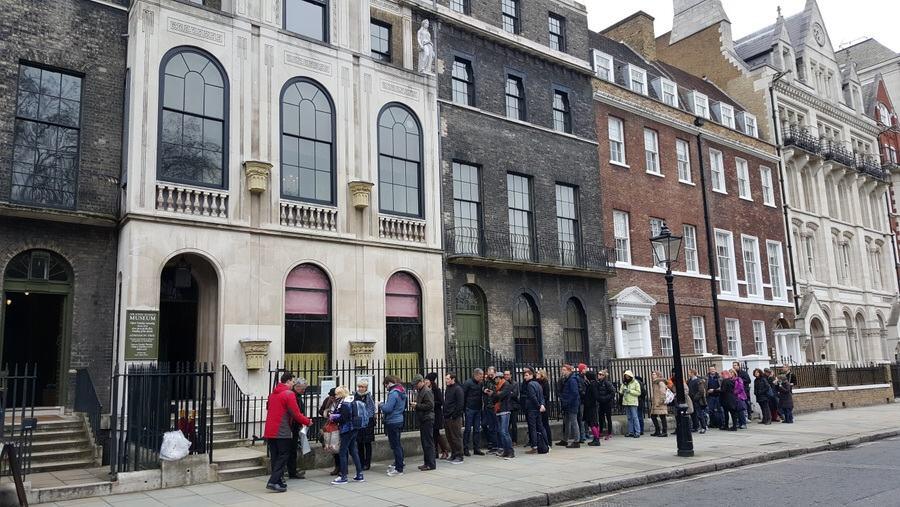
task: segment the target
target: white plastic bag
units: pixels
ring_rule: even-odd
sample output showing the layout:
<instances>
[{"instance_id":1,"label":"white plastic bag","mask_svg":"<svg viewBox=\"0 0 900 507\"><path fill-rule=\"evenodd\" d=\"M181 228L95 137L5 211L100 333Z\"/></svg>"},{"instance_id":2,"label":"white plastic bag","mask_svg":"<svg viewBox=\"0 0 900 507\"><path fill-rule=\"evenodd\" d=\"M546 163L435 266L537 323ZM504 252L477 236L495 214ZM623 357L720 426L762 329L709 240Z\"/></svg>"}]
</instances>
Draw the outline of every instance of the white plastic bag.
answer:
<instances>
[{"instance_id":1,"label":"white plastic bag","mask_svg":"<svg viewBox=\"0 0 900 507\"><path fill-rule=\"evenodd\" d=\"M182 459L188 455L192 443L184 435L181 430L177 430L164 433L163 440L160 451L160 459L168 461L174 461Z\"/></svg>"},{"instance_id":2,"label":"white plastic bag","mask_svg":"<svg viewBox=\"0 0 900 507\"><path fill-rule=\"evenodd\" d=\"M307 432L308 427L304 426L300 432L299 437L299 441L301 452L301 454L305 456L306 455L313 451L312 450L308 439Z\"/></svg>"}]
</instances>

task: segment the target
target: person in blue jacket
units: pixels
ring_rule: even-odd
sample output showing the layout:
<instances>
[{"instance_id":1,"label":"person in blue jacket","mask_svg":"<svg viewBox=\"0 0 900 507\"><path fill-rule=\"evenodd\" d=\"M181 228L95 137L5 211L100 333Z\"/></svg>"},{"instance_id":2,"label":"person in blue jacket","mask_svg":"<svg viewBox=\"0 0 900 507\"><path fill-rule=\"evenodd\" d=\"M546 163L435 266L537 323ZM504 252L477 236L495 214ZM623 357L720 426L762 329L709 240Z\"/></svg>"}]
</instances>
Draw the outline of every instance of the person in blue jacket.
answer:
<instances>
[{"instance_id":1,"label":"person in blue jacket","mask_svg":"<svg viewBox=\"0 0 900 507\"><path fill-rule=\"evenodd\" d=\"M404 456L400 437L404 422L404 414L407 408L407 393L399 378L392 375L387 375L383 382L385 390L388 394L386 401L380 405L380 410L383 414L384 430L389 440L389 444L394 456L394 463L388 467L387 476L403 475L404 467Z\"/></svg>"},{"instance_id":2,"label":"person in blue jacket","mask_svg":"<svg viewBox=\"0 0 900 507\"><path fill-rule=\"evenodd\" d=\"M579 380L575 374L572 366L566 363L562 368L561 372L563 377L560 398L560 406L563 413L563 427L565 438L556 444L570 448L580 448L580 428L578 418L579 409L581 405L581 400L579 388Z\"/></svg>"}]
</instances>

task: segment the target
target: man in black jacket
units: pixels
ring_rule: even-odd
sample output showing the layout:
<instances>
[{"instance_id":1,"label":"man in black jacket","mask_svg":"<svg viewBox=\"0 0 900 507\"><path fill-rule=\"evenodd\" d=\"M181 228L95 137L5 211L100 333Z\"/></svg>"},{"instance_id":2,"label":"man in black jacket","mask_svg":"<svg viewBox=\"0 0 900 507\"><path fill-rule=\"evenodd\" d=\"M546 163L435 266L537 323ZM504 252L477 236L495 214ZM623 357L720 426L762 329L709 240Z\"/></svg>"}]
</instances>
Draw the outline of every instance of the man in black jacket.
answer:
<instances>
[{"instance_id":1,"label":"man in black jacket","mask_svg":"<svg viewBox=\"0 0 900 507\"><path fill-rule=\"evenodd\" d=\"M485 454L480 450L480 444L482 420L483 400L482 384L484 373L480 368L476 368L473 372L472 377L465 382L462 387L464 393L465 415L465 428L463 438L464 456L470 456L469 450L470 436L473 453L477 455Z\"/></svg>"},{"instance_id":2,"label":"man in black jacket","mask_svg":"<svg viewBox=\"0 0 900 507\"><path fill-rule=\"evenodd\" d=\"M415 411L420 428L420 440L423 452L424 464L418 467L421 471L436 470L435 444L433 431L434 425L434 397L433 392L426 384L423 375L417 375L413 378L412 383L417 392L416 401L411 402L411 407Z\"/></svg>"},{"instance_id":3,"label":"man in black jacket","mask_svg":"<svg viewBox=\"0 0 900 507\"><path fill-rule=\"evenodd\" d=\"M505 381L510 384L511 391L510 398L510 409L511 407L509 426L509 432L513 445L518 445L517 433L518 425L518 414L521 409L520 402L520 384L514 380L510 370L505 370L503 376Z\"/></svg>"},{"instance_id":4,"label":"man in black jacket","mask_svg":"<svg viewBox=\"0 0 900 507\"><path fill-rule=\"evenodd\" d=\"M445 390L443 411L445 432L451 449L450 464L462 464L463 458L462 424L465 405L465 395L463 389L457 382L457 378L455 373L448 373L445 377L446 392Z\"/></svg>"},{"instance_id":5,"label":"man in black jacket","mask_svg":"<svg viewBox=\"0 0 900 507\"><path fill-rule=\"evenodd\" d=\"M545 402L541 385L534 379L535 375L531 368L525 368L523 374L524 380L522 390L520 397L520 403L526 415L527 424L529 433L529 440L531 443L531 449L525 454L534 454L539 452L539 449L544 449L545 453L549 445L549 440L545 434L540 414L545 411Z\"/></svg>"}]
</instances>

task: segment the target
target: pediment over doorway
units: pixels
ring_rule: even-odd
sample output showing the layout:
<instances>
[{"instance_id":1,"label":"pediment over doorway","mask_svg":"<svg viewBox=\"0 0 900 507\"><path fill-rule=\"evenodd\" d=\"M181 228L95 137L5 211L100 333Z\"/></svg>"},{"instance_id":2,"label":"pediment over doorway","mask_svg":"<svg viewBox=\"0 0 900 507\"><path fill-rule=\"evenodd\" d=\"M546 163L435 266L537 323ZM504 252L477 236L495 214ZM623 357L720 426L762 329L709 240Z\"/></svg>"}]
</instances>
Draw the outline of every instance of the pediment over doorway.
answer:
<instances>
[{"instance_id":1,"label":"pediment over doorway","mask_svg":"<svg viewBox=\"0 0 900 507\"><path fill-rule=\"evenodd\" d=\"M621 307L644 308L649 309L656 305L657 301L637 286L632 286L624 289L610 298L610 304L614 306Z\"/></svg>"}]
</instances>

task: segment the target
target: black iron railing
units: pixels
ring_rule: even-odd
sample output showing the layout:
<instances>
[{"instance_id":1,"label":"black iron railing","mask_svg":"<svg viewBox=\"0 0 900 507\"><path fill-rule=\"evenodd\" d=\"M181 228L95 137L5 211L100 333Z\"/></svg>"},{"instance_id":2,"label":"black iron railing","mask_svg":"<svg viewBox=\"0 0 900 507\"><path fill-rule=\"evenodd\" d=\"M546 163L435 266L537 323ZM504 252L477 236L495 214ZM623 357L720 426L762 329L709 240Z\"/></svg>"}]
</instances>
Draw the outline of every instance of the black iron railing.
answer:
<instances>
[{"instance_id":1,"label":"black iron railing","mask_svg":"<svg viewBox=\"0 0 900 507\"><path fill-rule=\"evenodd\" d=\"M843 165L849 168L854 168L857 166L856 162L856 158L853 152L838 142L830 140L826 140L822 139L823 151L823 156L827 159Z\"/></svg>"},{"instance_id":2,"label":"black iron railing","mask_svg":"<svg viewBox=\"0 0 900 507\"><path fill-rule=\"evenodd\" d=\"M96 392L95 386L89 372L86 368L78 368L76 374L75 397L73 407L75 412L84 413L88 420L95 442L100 442L100 419L102 411L102 405Z\"/></svg>"},{"instance_id":3,"label":"black iron railing","mask_svg":"<svg viewBox=\"0 0 900 507\"><path fill-rule=\"evenodd\" d=\"M857 157L857 169L862 172L878 180L886 180L886 176L885 171L876 159L869 155L861 155Z\"/></svg>"},{"instance_id":4,"label":"black iron railing","mask_svg":"<svg viewBox=\"0 0 900 507\"><path fill-rule=\"evenodd\" d=\"M532 235L514 234L507 230L486 230L468 227L456 227L448 230L446 247L452 257L471 257L518 263L536 264L593 271L613 272L613 256L608 248L596 245L590 245L575 241L564 241L554 237L548 238L540 234Z\"/></svg>"},{"instance_id":5,"label":"black iron railing","mask_svg":"<svg viewBox=\"0 0 900 507\"><path fill-rule=\"evenodd\" d=\"M240 387L227 366L222 366L222 384L221 388L222 406L229 410L229 414L241 439L250 439L254 444L258 440L262 440L264 431L267 397L263 396L247 394Z\"/></svg>"},{"instance_id":6,"label":"black iron railing","mask_svg":"<svg viewBox=\"0 0 900 507\"><path fill-rule=\"evenodd\" d=\"M179 430L191 441L190 454L207 454L211 463L213 456L213 433L211 429L212 411L215 398L214 368L207 364L181 363L173 364L161 363L154 365L128 365L121 372L117 366L113 376L113 398L111 420L111 440L110 463L111 473L159 468L159 454L164 432Z\"/></svg>"},{"instance_id":7,"label":"black iron railing","mask_svg":"<svg viewBox=\"0 0 900 507\"><path fill-rule=\"evenodd\" d=\"M32 442L33 432L37 424L34 412L37 391L38 367L33 364L15 365L6 365L0 373L0 444L15 446L19 460L20 472L24 475L30 473L31 467ZM10 475L12 471L4 460L0 460L0 475Z\"/></svg>"},{"instance_id":8,"label":"black iron railing","mask_svg":"<svg viewBox=\"0 0 900 507\"><path fill-rule=\"evenodd\" d=\"M783 141L785 146L795 146L813 154L819 154L821 149L820 141L805 128L797 125L790 125L783 134Z\"/></svg>"}]
</instances>

